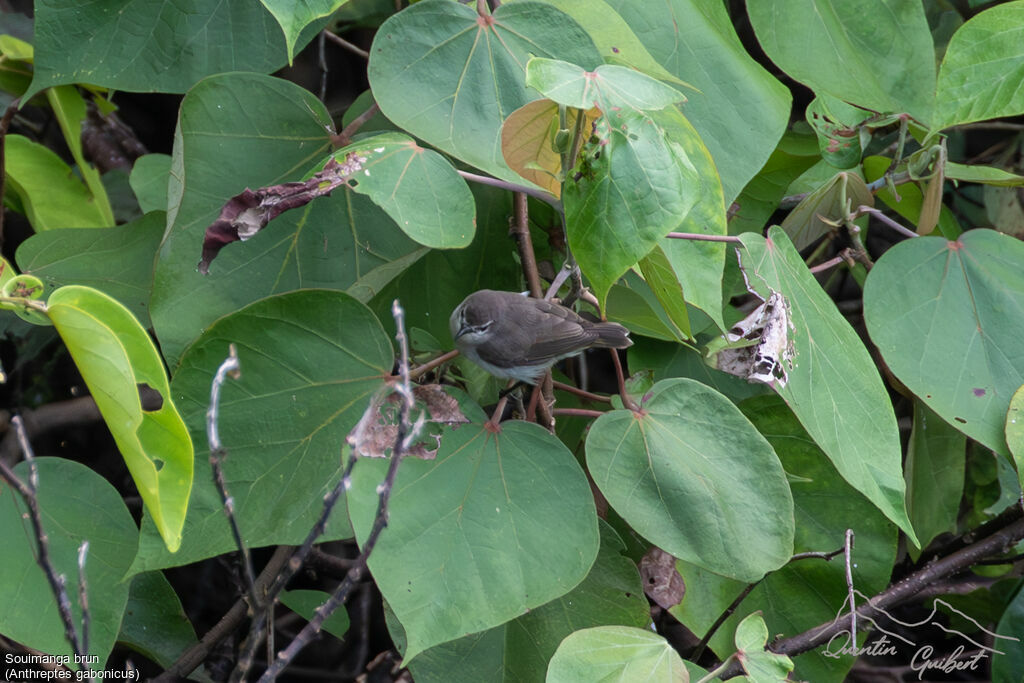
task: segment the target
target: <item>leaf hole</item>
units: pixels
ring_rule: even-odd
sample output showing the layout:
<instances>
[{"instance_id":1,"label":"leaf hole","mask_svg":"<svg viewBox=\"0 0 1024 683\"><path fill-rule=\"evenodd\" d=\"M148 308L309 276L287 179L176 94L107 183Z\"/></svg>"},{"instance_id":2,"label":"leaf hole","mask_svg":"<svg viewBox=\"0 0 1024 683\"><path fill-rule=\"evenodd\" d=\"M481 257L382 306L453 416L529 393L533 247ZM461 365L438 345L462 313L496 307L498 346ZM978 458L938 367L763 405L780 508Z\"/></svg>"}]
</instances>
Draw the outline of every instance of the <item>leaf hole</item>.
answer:
<instances>
[{"instance_id":1,"label":"leaf hole","mask_svg":"<svg viewBox=\"0 0 1024 683\"><path fill-rule=\"evenodd\" d=\"M157 472L160 472L163 468L165 463L162 459L158 458L153 458L152 461Z\"/></svg>"},{"instance_id":2,"label":"leaf hole","mask_svg":"<svg viewBox=\"0 0 1024 683\"><path fill-rule=\"evenodd\" d=\"M163 397L157 390L145 383L137 383L137 389L139 393L142 410L146 412L155 412L161 410L163 403Z\"/></svg>"}]
</instances>

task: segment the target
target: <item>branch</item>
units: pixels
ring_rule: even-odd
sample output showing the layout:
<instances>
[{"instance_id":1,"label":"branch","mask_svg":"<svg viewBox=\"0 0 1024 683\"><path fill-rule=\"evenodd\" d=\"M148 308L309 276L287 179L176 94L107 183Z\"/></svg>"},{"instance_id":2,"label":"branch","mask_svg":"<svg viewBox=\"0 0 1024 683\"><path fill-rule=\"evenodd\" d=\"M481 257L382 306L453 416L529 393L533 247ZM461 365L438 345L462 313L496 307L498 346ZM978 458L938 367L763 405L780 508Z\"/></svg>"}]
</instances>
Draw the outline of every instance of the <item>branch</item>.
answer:
<instances>
[{"instance_id":1,"label":"branch","mask_svg":"<svg viewBox=\"0 0 1024 683\"><path fill-rule=\"evenodd\" d=\"M512 183L506 181L461 170L457 170L458 174L465 179L473 182L514 192L520 192L535 198L548 204L560 212L562 211L562 203L547 192L526 186Z\"/></svg>"},{"instance_id":2,"label":"branch","mask_svg":"<svg viewBox=\"0 0 1024 683\"><path fill-rule=\"evenodd\" d=\"M737 243L742 244L742 240L736 236L695 233L679 232L669 232L666 237L674 239L681 239L699 241L723 242L732 243Z\"/></svg>"},{"instance_id":3,"label":"branch","mask_svg":"<svg viewBox=\"0 0 1024 683\"><path fill-rule=\"evenodd\" d=\"M869 616L872 611L890 608L910 600L936 582L947 577L965 570L982 559L1002 553L1024 538L1024 519L1019 519L987 537L932 563L900 581L856 609L858 616ZM778 641L769 647L772 652L793 656L813 649L827 642L838 634L849 630L849 623L836 619L820 625L795 636ZM723 673L723 678L739 675L743 672L737 663Z\"/></svg>"},{"instance_id":4,"label":"branch","mask_svg":"<svg viewBox=\"0 0 1024 683\"><path fill-rule=\"evenodd\" d=\"M332 143L337 147L343 147L351 143L351 139L366 122L373 118L380 110L378 105L375 101L369 108L354 119L347 125L336 135L332 136Z\"/></svg>"},{"instance_id":5,"label":"branch","mask_svg":"<svg viewBox=\"0 0 1024 683\"><path fill-rule=\"evenodd\" d=\"M0 478L4 479L12 489L18 492L28 507L28 516L32 526L38 549L36 559L46 577L57 603L58 610L65 629L65 636L75 655L83 661L86 654L82 647L75 629L71 609L71 604L66 588L66 578L57 572L50 559L48 537L43 528L37 495L39 484L38 470L30 444L20 417L16 416L10 419L17 434L29 469L29 479L28 483L21 480L6 463L0 460Z\"/></svg>"},{"instance_id":6,"label":"branch","mask_svg":"<svg viewBox=\"0 0 1024 683\"><path fill-rule=\"evenodd\" d=\"M227 453L220 442L218 425L219 415L220 391L228 375L235 379L240 378L240 367L235 345L230 343L228 356L219 367L211 384L210 404L206 416L207 435L210 451L209 459L213 473L214 482L216 486L237 547L241 556L246 587L253 610L258 609L259 599L256 593L255 579L249 550L245 544L236 518L233 498L228 493L223 472L222 462Z\"/></svg>"},{"instance_id":7,"label":"branch","mask_svg":"<svg viewBox=\"0 0 1024 683\"><path fill-rule=\"evenodd\" d=\"M395 387L401 398L400 411L396 437L385 479L378 487L378 508L372 527L358 556L342 582L326 602L317 609L313 617L285 649L281 651L260 678L260 683L271 683L305 646L316 636L325 620L347 600L349 594L366 571L368 559L388 521L388 506L399 466L405 452L417 433L420 422L414 427L409 421L414 402L409 373L409 353L404 321L404 312L397 299L393 302L392 311L396 325L396 336L401 352L399 368L401 380ZM349 473L358 457L357 448L352 447L346 474L342 479L346 490L350 485Z\"/></svg>"},{"instance_id":8,"label":"branch","mask_svg":"<svg viewBox=\"0 0 1024 683\"><path fill-rule=\"evenodd\" d=\"M171 666L162 674L153 679L153 683L174 683L187 676L202 664L216 646L239 627L249 613L249 605L245 599L239 599L212 629L208 631L199 642L185 650ZM294 549L294 546L279 546L256 580L257 593L264 591L287 563Z\"/></svg>"},{"instance_id":9,"label":"branch","mask_svg":"<svg viewBox=\"0 0 1024 683\"><path fill-rule=\"evenodd\" d=\"M369 59L369 53L365 50L350 42L344 39L330 31L324 30L323 33L328 39L344 49L364 59Z\"/></svg>"}]
</instances>

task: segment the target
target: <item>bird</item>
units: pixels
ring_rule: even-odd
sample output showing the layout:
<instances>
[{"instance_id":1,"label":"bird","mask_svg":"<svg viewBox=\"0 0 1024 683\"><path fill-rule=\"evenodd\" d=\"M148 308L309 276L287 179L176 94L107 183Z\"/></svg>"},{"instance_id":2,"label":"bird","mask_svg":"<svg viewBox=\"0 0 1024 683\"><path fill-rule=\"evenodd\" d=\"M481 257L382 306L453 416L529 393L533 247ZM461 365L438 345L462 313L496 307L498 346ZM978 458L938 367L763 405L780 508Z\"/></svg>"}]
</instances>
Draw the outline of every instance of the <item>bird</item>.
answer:
<instances>
[{"instance_id":1,"label":"bird","mask_svg":"<svg viewBox=\"0 0 1024 683\"><path fill-rule=\"evenodd\" d=\"M449 321L451 334L460 353L495 377L535 385L549 368L560 360L577 355L589 348L623 349L632 345L627 327L611 322L591 322L565 306L519 293L484 289L470 294L453 310Z\"/></svg>"}]
</instances>

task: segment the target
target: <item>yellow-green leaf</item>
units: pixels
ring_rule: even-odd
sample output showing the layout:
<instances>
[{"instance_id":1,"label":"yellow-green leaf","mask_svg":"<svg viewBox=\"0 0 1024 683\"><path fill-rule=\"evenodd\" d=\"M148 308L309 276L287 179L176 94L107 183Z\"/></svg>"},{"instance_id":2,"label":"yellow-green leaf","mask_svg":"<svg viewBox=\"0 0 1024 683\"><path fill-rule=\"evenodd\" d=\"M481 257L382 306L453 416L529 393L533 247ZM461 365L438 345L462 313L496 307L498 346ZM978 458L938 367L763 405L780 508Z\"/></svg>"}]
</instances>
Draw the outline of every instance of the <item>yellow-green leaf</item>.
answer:
<instances>
[{"instance_id":1,"label":"yellow-green leaf","mask_svg":"<svg viewBox=\"0 0 1024 683\"><path fill-rule=\"evenodd\" d=\"M168 549L174 552L179 546L193 477L193 451L190 436L172 400L167 377L159 354L143 327L122 304L98 290L81 286L69 286L58 289L48 300L48 313L74 360L112 433L145 504L152 516ZM139 393L140 384L158 391L163 401L159 409L147 411L142 408Z\"/></svg>"}]
</instances>

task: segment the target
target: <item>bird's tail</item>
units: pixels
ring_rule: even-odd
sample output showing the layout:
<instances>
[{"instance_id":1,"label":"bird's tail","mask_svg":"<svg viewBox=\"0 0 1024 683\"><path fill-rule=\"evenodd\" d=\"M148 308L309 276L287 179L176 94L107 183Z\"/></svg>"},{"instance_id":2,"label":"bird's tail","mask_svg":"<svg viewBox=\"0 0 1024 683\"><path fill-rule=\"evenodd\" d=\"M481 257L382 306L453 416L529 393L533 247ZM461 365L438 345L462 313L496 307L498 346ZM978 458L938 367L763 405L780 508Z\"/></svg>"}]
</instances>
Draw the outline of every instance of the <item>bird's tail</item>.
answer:
<instances>
[{"instance_id":1,"label":"bird's tail","mask_svg":"<svg viewBox=\"0 0 1024 683\"><path fill-rule=\"evenodd\" d=\"M590 331L597 334L597 339L593 342L592 346L596 348L609 348L622 349L631 346L633 342L629 337L629 330L618 323L606 322L594 324Z\"/></svg>"}]
</instances>

